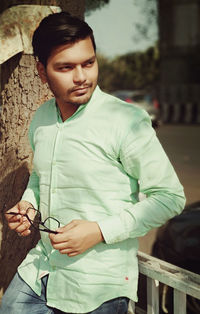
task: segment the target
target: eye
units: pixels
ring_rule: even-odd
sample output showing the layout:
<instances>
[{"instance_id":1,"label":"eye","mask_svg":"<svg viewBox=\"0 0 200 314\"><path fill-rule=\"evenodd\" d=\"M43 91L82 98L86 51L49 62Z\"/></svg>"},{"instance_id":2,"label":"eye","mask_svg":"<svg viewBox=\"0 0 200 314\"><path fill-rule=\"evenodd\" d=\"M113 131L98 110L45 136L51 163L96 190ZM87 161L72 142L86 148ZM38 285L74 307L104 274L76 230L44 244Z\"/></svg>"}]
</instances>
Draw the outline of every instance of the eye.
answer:
<instances>
[{"instance_id":1,"label":"eye","mask_svg":"<svg viewBox=\"0 0 200 314\"><path fill-rule=\"evenodd\" d=\"M65 66L61 66L57 68L58 71L65 72L69 71L73 69L73 66L67 65L63 65Z\"/></svg>"},{"instance_id":2,"label":"eye","mask_svg":"<svg viewBox=\"0 0 200 314\"><path fill-rule=\"evenodd\" d=\"M90 60L88 61L82 66L86 67L90 67L94 64L95 60Z\"/></svg>"}]
</instances>

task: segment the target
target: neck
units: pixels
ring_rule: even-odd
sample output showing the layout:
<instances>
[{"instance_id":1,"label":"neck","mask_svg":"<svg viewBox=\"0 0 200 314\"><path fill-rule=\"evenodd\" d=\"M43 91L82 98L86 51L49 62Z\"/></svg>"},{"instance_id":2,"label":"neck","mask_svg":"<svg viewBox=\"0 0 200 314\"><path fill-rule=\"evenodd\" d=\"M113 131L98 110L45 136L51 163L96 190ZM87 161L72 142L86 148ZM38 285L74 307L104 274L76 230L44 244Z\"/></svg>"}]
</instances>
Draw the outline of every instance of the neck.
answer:
<instances>
[{"instance_id":1,"label":"neck","mask_svg":"<svg viewBox=\"0 0 200 314\"><path fill-rule=\"evenodd\" d=\"M60 110L62 119L64 121L71 117L76 111L78 109L79 105L71 104L66 105L68 106L64 105L66 106L62 106L57 103L58 106Z\"/></svg>"}]
</instances>

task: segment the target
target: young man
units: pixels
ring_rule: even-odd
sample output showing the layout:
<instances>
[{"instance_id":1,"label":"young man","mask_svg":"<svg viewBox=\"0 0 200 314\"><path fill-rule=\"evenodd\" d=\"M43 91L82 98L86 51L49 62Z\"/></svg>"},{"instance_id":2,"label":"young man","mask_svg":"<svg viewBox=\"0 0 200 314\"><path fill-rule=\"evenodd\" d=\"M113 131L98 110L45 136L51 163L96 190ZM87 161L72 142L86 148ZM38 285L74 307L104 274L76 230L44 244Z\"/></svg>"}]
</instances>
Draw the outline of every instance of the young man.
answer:
<instances>
[{"instance_id":1,"label":"young man","mask_svg":"<svg viewBox=\"0 0 200 314\"><path fill-rule=\"evenodd\" d=\"M185 201L183 190L176 175L153 130L149 116L141 109L102 92L97 85L98 71L93 34L91 28L84 22L63 12L48 16L40 24L33 37L34 53L38 60L37 66L42 82L48 84L55 97L41 106L36 112L30 127L29 137L34 153L34 169L21 201L6 213L9 227L22 236L27 236L31 233L30 226L37 211L32 208L39 209L43 226L40 220L41 239L35 248L31 250L20 266L16 275L4 295L0 312L5 314L50 313L88 313L99 314L126 313L129 298L137 302L138 267L137 260L138 237L147 233L151 228L158 227L170 218L182 211ZM138 202L138 195L140 191L148 197L142 201Z\"/></svg>"}]
</instances>

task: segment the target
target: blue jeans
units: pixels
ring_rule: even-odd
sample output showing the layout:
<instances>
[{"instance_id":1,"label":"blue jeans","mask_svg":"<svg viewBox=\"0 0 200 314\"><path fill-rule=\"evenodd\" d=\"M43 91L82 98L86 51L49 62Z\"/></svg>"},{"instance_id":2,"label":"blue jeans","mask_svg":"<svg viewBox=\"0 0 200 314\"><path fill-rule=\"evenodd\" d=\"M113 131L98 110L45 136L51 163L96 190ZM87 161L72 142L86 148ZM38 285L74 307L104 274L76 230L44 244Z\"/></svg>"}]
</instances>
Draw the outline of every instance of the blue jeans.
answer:
<instances>
[{"instance_id":1,"label":"blue jeans","mask_svg":"<svg viewBox=\"0 0 200 314\"><path fill-rule=\"evenodd\" d=\"M46 288L48 276L42 277L42 291L41 296L38 296L23 280L17 272L4 295L2 299L2 303L0 309L0 314L62 314L66 313L54 308L51 308L46 305ZM87 314L126 314L128 309L128 298L120 297L103 303L100 307L93 311Z\"/></svg>"}]
</instances>

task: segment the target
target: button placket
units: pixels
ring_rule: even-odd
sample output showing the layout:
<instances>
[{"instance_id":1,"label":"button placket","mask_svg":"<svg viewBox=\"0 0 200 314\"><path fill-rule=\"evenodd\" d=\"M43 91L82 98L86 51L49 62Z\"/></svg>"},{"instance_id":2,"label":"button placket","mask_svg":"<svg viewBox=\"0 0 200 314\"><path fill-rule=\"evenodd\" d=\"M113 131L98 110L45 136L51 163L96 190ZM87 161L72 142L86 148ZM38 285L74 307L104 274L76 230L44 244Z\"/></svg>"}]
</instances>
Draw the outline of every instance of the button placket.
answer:
<instances>
[{"instance_id":1,"label":"button placket","mask_svg":"<svg viewBox=\"0 0 200 314\"><path fill-rule=\"evenodd\" d=\"M49 210L52 215L54 208L56 208L56 200L57 182L58 184L57 176L58 178L57 169L57 164L59 148L61 144L62 139L62 135L63 125L58 123L57 126L58 128L55 140L53 152L51 170L51 178L50 197L50 205Z\"/></svg>"}]
</instances>

